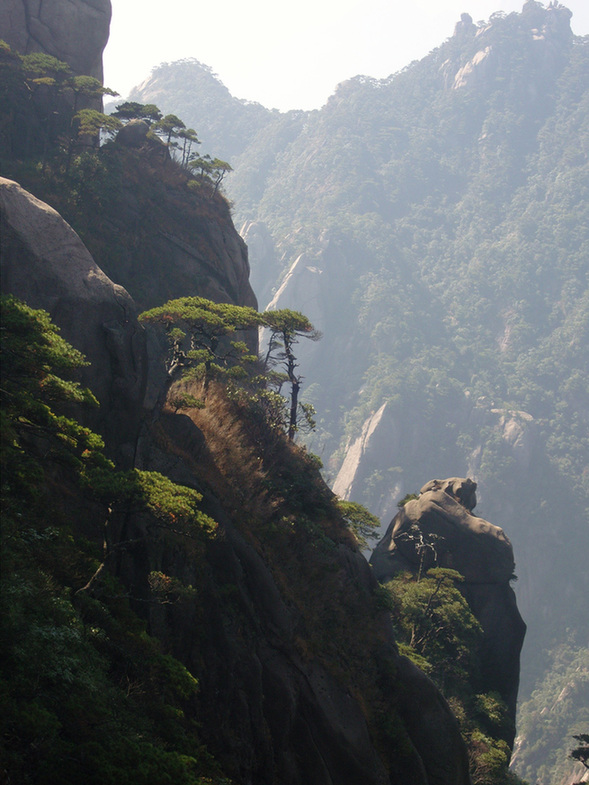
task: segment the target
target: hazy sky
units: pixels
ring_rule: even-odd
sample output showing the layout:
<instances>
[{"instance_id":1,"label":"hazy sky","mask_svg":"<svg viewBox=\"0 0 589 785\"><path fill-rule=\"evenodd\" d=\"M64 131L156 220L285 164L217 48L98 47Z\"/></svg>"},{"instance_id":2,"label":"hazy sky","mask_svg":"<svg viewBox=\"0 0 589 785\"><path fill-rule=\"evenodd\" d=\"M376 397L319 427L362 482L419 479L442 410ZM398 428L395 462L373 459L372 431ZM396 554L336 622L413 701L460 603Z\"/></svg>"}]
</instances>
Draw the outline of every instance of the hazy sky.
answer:
<instances>
[{"instance_id":1,"label":"hazy sky","mask_svg":"<svg viewBox=\"0 0 589 785\"><path fill-rule=\"evenodd\" d=\"M113 10L110 40L105 53L105 84L126 96L130 89L148 76L152 67L162 62L194 57L212 68L234 96L282 110L319 108L327 99L339 82L359 74L382 78L421 58L451 35L462 12L469 12L475 22L488 19L495 11L521 11L524 0L295 0L210 0L203 2L192 0L112 0ZM572 29L578 35L589 34L589 0L564 0L564 4L573 12Z\"/></svg>"}]
</instances>

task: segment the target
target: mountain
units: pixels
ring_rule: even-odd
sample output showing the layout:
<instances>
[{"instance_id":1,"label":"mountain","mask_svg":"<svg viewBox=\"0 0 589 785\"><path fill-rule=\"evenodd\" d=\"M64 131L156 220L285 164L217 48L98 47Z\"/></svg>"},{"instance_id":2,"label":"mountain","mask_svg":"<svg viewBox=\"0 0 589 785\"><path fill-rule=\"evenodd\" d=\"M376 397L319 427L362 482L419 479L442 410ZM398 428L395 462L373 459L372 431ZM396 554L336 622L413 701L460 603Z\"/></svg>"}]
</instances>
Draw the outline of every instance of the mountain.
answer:
<instances>
[{"instance_id":1,"label":"mountain","mask_svg":"<svg viewBox=\"0 0 589 785\"><path fill-rule=\"evenodd\" d=\"M160 410L156 386L163 384L162 354L136 320L137 307L127 292L104 275L72 229L49 207L11 181L0 180L3 291L50 309L66 336L84 349L91 364L84 378L98 392L104 419L98 422L111 454L133 459L131 474L114 473L99 458L100 476L77 477L76 440L87 439L88 430L70 432L60 451L64 415L53 437L43 412L30 408L25 419L13 397L36 381L25 373L17 342L27 315L40 324L38 311L26 311L9 299L3 305L3 409L8 416L2 450L4 523L2 586L6 604L2 658L3 722L2 761L12 782L95 782L94 776L145 783L173 772L175 781L196 785L206 775L214 782L329 782L347 775L365 782L468 783L466 756L455 719L433 684L397 652L386 608L379 608L373 576L334 509L330 493L305 454L294 452L284 438L250 455L253 431L220 389L209 399L199 426L187 415ZM125 501L124 484L146 481L154 494L143 508L139 497ZM34 320L28 334L31 358L40 357L44 336L34 334ZM89 441L82 454L90 463L97 444ZM22 487L22 471L34 472L32 485ZM102 567L92 570L105 537ZM45 382L42 368L33 366L27 371ZM434 772L442 759L447 772L441 779ZM189 516L181 503L191 497L193 507ZM38 428L32 436L22 422Z\"/></svg>"},{"instance_id":2,"label":"mountain","mask_svg":"<svg viewBox=\"0 0 589 785\"><path fill-rule=\"evenodd\" d=\"M321 478L318 459L288 438L284 412L288 402L247 369L258 343L256 330L235 336L235 314L259 319L248 279L248 259L213 170L194 174L170 154L173 124L160 137L141 119L121 127L97 110L76 112L77 90L101 91L55 57L20 55L0 43L3 99L0 105L1 169L16 179L0 178L0 253L2 292L1 588L3 605L0 665L2 775L12 783L227 783L457 785L517 782L507 771L514 708L472 674L484 669L485 651L502 636L502 622L491 632L461 594L462 576L446 567L381 588L359 549L353 526L371 519L358 505L342 505ZM201 344L185 345L189 321L214 327L209 350L218 349L223 337L244 363L202 362ZM481 540L500 540L509 579L514 555L503 533L486 523ZM192 310L178 320L164 301L170 297ZM457 538L457 550L469 551L468 532ZM166 330L150 326L156 310ZM182 364L188 372L178 381L173 371ZM100 129L112 138L99 146Z\"/></svg>"},{"instance_id":3,"label":"mountain","mask_svg":"<svg viewBox=\"0 0 589 785\"><path fill-rule=\"evenodd\" d=\"M233 158L241 153L260 129L265 128L277 113L267 109L260 104L234 98L209 67L195 59L186 59L172 64L163 63L154 69L149 77L131 91L128 99L146 104L154 103L166 114L177 111L182 106L183 117L190 118L189 122L197 129L203 149L221 151L226 159Z\"/></svg>"},{"instance_id":4,"label":"mountain","mask_svg":"<svg viewBox=\"0 0 589 785\"><path fill-rule=\"evenodd\" d=\"M587 213L589 41L572 36L567 7L527 0L520 13L496 14L478 26L464 13L452 37L423 59L382 81L360 76L342 83L321 111L273 115L237 156L218 147L235 168L227 186L236 219L250 248L252 279L262 305L301 309L323 333L322 341L300 351L307 396L319 413L317 434L307 443L324 461L326 477L339 496L363 503L388 526L400 498L422 486L425 477L470 476L478 482L481 514L504 528L518 555L516 594L528 631L522 662L523 705L551 671L554 652L577 629L576 652L587 649L585 597L589 590L586 554L589 550L588 244L589 218ZM547 767L538 781L547 785L564 770ZM188 104L176 108L197 129L199 120ZM576 712L565 733L582 732L582 715ZM538 765L525 775L539 777Z\"/></svg>"}]
</instances>

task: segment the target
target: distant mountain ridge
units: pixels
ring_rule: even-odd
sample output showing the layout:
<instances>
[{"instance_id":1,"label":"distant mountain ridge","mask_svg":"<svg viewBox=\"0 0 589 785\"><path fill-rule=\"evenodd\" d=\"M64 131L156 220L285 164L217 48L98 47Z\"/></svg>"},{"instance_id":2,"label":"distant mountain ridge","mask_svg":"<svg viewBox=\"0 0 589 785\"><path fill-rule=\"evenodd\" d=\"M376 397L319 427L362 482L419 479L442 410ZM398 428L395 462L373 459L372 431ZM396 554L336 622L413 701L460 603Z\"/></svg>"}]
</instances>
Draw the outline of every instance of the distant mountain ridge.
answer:
<instances>
[{"instance_id":1,"label":"distant mountain ridge","mask_svg":"<svg viewBox=\"0 0 589 785\"><path fill-rule=\"evenodd\" d=\"M131 91L128 100L155 104L165 113L178 112L180 106L182 115L186 122L196 128L204 149L211 150L229 160L243 152L252 137L269 123L275 113L260 104L234 98L210 68L193 57L172 63L163 63L153 69L149 77Z\"/></svg>"}]
</instances>

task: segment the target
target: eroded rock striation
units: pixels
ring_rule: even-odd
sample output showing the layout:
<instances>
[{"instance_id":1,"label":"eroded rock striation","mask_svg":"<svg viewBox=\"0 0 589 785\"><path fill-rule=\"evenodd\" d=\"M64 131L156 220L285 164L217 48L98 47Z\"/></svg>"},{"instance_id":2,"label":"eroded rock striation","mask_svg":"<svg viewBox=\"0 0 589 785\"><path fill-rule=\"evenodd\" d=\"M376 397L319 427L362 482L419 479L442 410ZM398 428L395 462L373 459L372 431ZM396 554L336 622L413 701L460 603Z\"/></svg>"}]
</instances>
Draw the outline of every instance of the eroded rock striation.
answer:
<instances>
[{"instance_id":1,"label":"eroded rock striation","mask_svg":"<svg viewBox=\"0 0 589 785\"><path fill-rule=\"evenodd\" d=\"M481 691L497 691L507 704L511 718L515 719L516 700L519 683L520 655L526 628L517 607L514 593L510 585L515 566L512 546L502 529L475 515L472 511L476 505L476 483L468 478L450 478L443 480L432 480L422 487L418 498L407 502L391 523L384 537L375 549L370 559L376 578L383 583L406 570L415 573L436 566L457 570L465 578L460 588L483 629L483 638L479 654L481 667L480 682ZM506 740L512 747L514 737L511 733ZM431 543L431 547L421 548L423 542Z\"/></svg>"}]
</instances>

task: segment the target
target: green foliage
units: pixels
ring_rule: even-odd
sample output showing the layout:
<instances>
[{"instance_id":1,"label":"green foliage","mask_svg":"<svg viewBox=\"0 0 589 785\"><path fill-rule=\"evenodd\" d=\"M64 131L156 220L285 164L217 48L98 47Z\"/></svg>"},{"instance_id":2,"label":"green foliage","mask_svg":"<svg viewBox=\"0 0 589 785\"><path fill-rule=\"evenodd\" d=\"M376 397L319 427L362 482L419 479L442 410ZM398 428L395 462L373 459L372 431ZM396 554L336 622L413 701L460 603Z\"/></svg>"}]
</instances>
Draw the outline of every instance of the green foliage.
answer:
<instances>
[{"instance_id":1,"label":"green foliage","mask_svg":"<svg viewBox=\"0 0 589 785\"><path fill-rule=\"evenodd\" d=\"M171 396L168 397L168 403L175 413L181 409L193 409L204 408L205 404L203 400L192 395L185 393L184 394Z\"/></svg>"},{"instance_id":2,"label":"green foliage","mask_svg":"<svg viewBox=\"0 0 589 785\"><path fill-rule=\"evenodd\" d=\"M233 376L246 366L253 363L257 358L249 352L247 345L242 340L222 341L238 332L254 328L260 323L260 315L252 308L224 303L216 303L201 297L189 297L173 300L139 315L140 321L164 327L170 340L172 354L167 365L171 381L181 371L188 372L196 378L203 378L206 390L211 380Z\"/></svg>"},{"instance_id":3,"label":"green foliage","mask_svg":"<svg viewBox=\"0 0 589 785\"><path fill-rule=\"evenodd\" d=\"M298 363L294 348L301 336L314 341L320 340L321 335L303 313L287 309L264 312L262 324L268 331L267 344L264 361L264 369L269 376L270 384L277 387L279 393L283 383L287 382L290 386L290 407L287 432L289 440L293 440L302 423L306 424L309 429L313 430L315 426L314 418L315 410L312 404L299 404L299 394L303 377L297 373ZM276 372L277 367L282 370ZM298 416L301 411L302 417Z\"/></svg>"},{"instance_id":4,"label":"green foliage","mask_svg":"<svg viewBox=\"0 0 589 785\"><path fill-rule=\"evenodd\" d=\"M338 509L342 515L346 525L353 533L360 548L365 550L368 546L368 540L374 540L379 538L380 521L377 517L373 515L363 506L355 502L338 500L337 505Z\"/></svg>"},{"instance_id":5,"label":"green foliage","mask_svg":"<svg viewBox=\"0 0 589 785\"><path fill-rule=\"evenodd\" d=\"M186 154L184 147L182 161L186 163L189 169L195 174L197 179L194 181L198 184L204 182L212 182L214 186L214 192L216 192L226 175L233 170L229 163L218 158L212 158L208 154L201 156ZM185 133L181 138L192 140Z\"/></svg>"},{"instance_id":6,"label":"green foliage","mask_svg":"<svg viewBox=\"0 0 589 785\"><path fill-rule=\"evenodd\" d=\"M589 722L589 650L582 636L569 631L566 641L554 647L550 653L550 666L545 675L538 681L530 698L519 706L518 731L520 738L526 740L526 744L519 749L515 762L516 770L526 778L538 777L542 781L553 782L572 775L574 767L569 755L571 737L583 733Z\"/></svg>"},{"instance_id":7,"label":"green foliage","mask_svg":"<svg viewBox=\"0 0 589 785\"><path fill-rule=\"evenodd\" d=\"M4 482L10 487L23 488L29 484L29 458L22 444L32 439L42 440L53 459L80 463L83 452L101 445L100 439L73 420L57 413L53 407L63 402L98 404L91 392L63 375L85 364L83 356L63 340L45 312L33 310L10 296L2 296L0 303L2 336L1 357L2 387L0 393L2 412L3 437L2 462Z\"/></svg>"},{"instance_id":8,"label":"green foliage","mask_svg":"<svg viewBox=\"0 0 589 785\"><path fill-rule=\"evenodd\" d=\"M133 489L146 509L163 525L176 533L187 535L198 535L201 531L209 534L214 532L217 527L216 522L197 508L202 499L202 494L190 488L178 485L159 473L135 470L134 476Z\"/></svg>"},{"instance_id":9,"label":"green foliage","mask_svg":"<svg viewBox=\"0 0 589 785\"><path fill-rule=\"evenodd\" d=\"M83 509L87 527L107 530L106 541L110 540L108 517L117 506L149 516L165 536L208 536L216 524L199 510L200 493L178 486L154 472L118 473L102 453L102 440L74 420L56 412L59 405L96 402L90 393L63 376L86 364L81 354L63 340L45 312L34 310L10 297L2 297L1 362L2 427L0 448L2 508L0 590L3 600L0 645L2 715L0 719L0 752L4 774L17 785L28 783L143 783L164 782L200 785L204 776L221 783L218 768L199 741L198 729L189 705L199 687L194 676L145 633L144 626L128 607L126 590L106 570L96 569L96 546L80 538L74 509ZM160 572L151 582L152 602L174 602L195 592Z\"/></svg>"},{"instance_id":10,"label":"green foliage","mask_svg":"<svg viewBox=\"0 0 589 785\"><path fill-rule=\"evenodd\" d=\"M123 123L133 120L142 120L150 124L156 123L162 119L162 114L158 107L153 104L143 104L136 102L130 102L128 101L118 105L112 115L117 118Z\"/></svg>"},{"instance_id":11,"label":"green foliage","mask_svg":"<svg viewBox=\"0 0 589 785\"><path fill-rule=\"evenodd\" d=\"M398 605L399 614L398 623L404 641L431 665L430 674L443 690L454 690L473 673L476 660L475 652L482 630L456 585L462 578L456 571L442 568L431 568L421 580L416 580L406 575L397 576L388 586Z\"/></svg>"},{"instance_id":12,"label":"green foliage","mask_svg":"<svg viewBox=\"0 0 589 785\"><path fill-rule=\"evenodd\" d=\"M410 501L415 500L419 498L419 493L408 493L398 502L397 507L401 509Z\"/></svg>"},{"instance_id":13,"label":"green foliage","mask_svg":"<svg viewBox=\"0 0 589 785\"><path fill-rule=\"evenodd\" d=\"M400 575L384 587L389 596L390 607L398 634L400 652L409 658L435 681L448 701L460 724L462 734L469 752L471 776L474 785L508 785L522 782L516 775L509 773L510 749L502 738L510 724L506 705L497 693L476 694L477 671L479 666L478 651L481 641L482 629L458 588L463 579L455 570L434 568L427 571L426 576L416 579L408 574Z\"/></svg>"},{"instance_id":14,"label":"green foliage","mask_svg":"<svg viewBox=\"0 0 589 785\"><path fill-rule=\"evenodd\" d=\"M313 429L315 410L311 403L299 401L299 392L303 377L296 373L298 363L293 349L300 336L316 340L320 337L307 318L301 313L288 310L272 311L260 314L252 308L225 303L216 303L201 297L189 297L173 300L139 315L140 321L165 328L170 346L168 372L170 385L178 376L203 381L205 398L212 379L224 381L231 389L230 394L244 406L249 406L251 413L266 419L273 430L286 430L291 441L298 430ZM260 326L268 328L269 336L264 363L265 374L255 374L254 369L258 358L251 353L245 340L230 340L236 333L252 330ZM290 384L291 391L289 408L280 393L284 382ZM178 409L185 398L172 398L171 405Z\"/></svg>"},{"instance_id":15,"label":"green foliage","mask_svg":"<svg viewBox=\"0 0 589 785\"><path fill-rule=\"evenodd\" d=\"M186 128L185 123L173 114L168 114L153 124L152 128L152 132L158 136L164 143L164 150L167 155L171 150L180 148L177 140L181 138L181 134Z\"/></svg>"},{"instance_id":16,"label":"green foliage","mask_svg":"<svg viewBox=\"0 0 589 785\"><path fill-rule=\"evenodd\" d=\"M92 109L82 109L74 115L73 122L78 125L78 138L91 137L97 140L99 139L101 134L113 135L120 129L121 125L120 121L114 117ZM98 147L98 141L93 145Z\"/></svg>"},{"instance_id":17,"label":"green foliage","mask_svg":"<svg viewBox=\"0 0 589 785\"><path fill-rule=\"evenodd\" d=\"M71 159L72 151L80 139L86 145L90 137L94 146L98 146L100 131L114 133L120 125L115 118L108 118L92 106L105 95L118 95L112 89L105 87L95 78L85 75L73 75L67 64L45 53L35 52L24 55L17 55L3 41L0 53L0 71L4 79L4 100L0 109L0 157L9 159L20 158L40 158L45 166L49 158L65 157L67 167Z\"/></svg>"}]
</instances>

